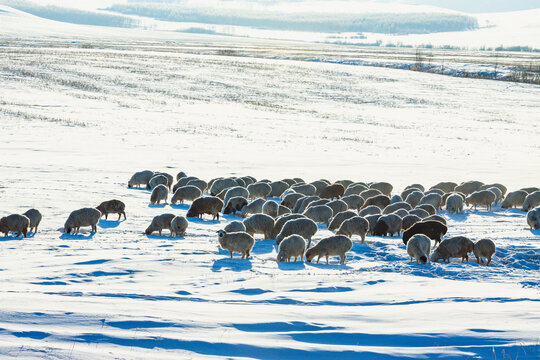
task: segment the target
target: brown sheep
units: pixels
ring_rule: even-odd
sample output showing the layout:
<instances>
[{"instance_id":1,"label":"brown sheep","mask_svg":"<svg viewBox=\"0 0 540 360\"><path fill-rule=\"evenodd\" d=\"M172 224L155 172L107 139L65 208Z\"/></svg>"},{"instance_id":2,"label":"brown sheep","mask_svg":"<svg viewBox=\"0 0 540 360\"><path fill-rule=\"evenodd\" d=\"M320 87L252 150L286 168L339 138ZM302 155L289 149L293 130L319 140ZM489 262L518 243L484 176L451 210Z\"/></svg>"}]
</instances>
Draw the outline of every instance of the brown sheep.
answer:
<instances>
[{"instance_id":1,"label":"brown sheep","mask_svg":"<svg viewBox=\"0 0 540 360\"><path fill-rule=\"evenodd\" d=\"M427 236L436 242L440 243L442 237L446 234L448 229L446 225L438 221L429 220L427 221L417 222L409 228L403 232L402 238L405 245L412 236L416 234L423 234Z\"/></svg>"},{"instance_id":2,"label":"brown sheep","mask_svg":"<svg viewBox=\"0 0 540 360\"><path fill-rule=\"evenodd\" d=\"M96 207L96 209L100 211L103 217L104 215L106 220L107 218L109 213L114 213L118 214L118 219L116 220L120 220L121 216L123 215L125 220L126 218L125 209L125 205L122 201L114 199L113 200L105 201Z\"/></svg>"},{"instance_id":3,"label":"brown sheep","mask_svg":"<svg viewBox=\"0 0 540 360\"><path fill-rule=\"evenodd\" d=\"M187 213L187 217L202 217L203 214L208 214L212 215L213 220L219 220L219 213L223 207L223 201L216 197L210 196L208 197L201 197L193 201Z\"/></svg>"},{"instance_id":4,"label":"brown sheep","mask_svg":"<svg viewBox=\"0 0 540 360\"><path fill-rule=\"evenodd\" d=\"M320 198L323 199L330 199L339 198L343 196L345 190L342 184L333 184L329 185L321 191Z\"/></svg>"}]
</instances>

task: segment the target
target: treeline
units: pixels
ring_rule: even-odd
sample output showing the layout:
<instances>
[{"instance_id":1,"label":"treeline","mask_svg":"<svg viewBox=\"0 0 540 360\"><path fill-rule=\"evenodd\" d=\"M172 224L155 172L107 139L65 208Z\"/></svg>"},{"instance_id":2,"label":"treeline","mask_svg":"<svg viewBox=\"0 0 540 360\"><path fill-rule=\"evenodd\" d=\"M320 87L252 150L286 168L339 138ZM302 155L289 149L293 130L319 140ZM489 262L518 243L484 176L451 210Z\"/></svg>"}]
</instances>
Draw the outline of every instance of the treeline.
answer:
<instances>
[{"instance_id":1,"label":"treeline","mask_svg":"<svg viewBox=\"0 0 540 360\"><path fill-rule=\"evenodd\" d=\"M422 34L427 33L470 30L478 28L478 21L473 17L464 15L448 13L372 13L356 14L344 12L326 14L322 13L300 14L288 14L270 10L264 11L255 11L235 9L191 8L176 4L152 2L142 2L138 3L116 4L106 9L123 14L137 15L161 20L177 22L190 22L210 24L246 26L276 30L311 31L320 32L369 32L389 34Z\"/></svg>"}]
</instances>

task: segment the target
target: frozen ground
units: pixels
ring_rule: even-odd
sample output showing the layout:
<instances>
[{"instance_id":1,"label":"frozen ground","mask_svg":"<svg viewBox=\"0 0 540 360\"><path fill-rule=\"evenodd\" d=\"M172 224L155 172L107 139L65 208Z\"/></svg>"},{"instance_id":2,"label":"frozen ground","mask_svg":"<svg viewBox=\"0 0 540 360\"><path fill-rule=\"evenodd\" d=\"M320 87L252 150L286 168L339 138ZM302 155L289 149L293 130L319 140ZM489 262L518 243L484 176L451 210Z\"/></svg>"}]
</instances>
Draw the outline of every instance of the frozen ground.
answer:
<instances>
[{"instance_id":1,"label":"frozen ground","mask_svg":"<svg viewBox=\"0 0 540 360\"><path fill-rule=\"evenodd\" d=\"M142 233L154 215L167 212L185 215L188 205L148 207L148 192L125 188L131 172L147 168L175 173L181 169L204 179L230 174L276 179L298 175L310 181L318 178L391 181L399 192L405 185L417 181L429 186L441 180L500 182L512 190L525 186L539 186L539 86L459 78L389 69L326 63L224 56L222 39L211 36L142 34L134 41L127 30L99 38L99 29L88 29L83 46L60 37L26 40L6 34L0 50L0 215L39 208L45 216L38 234L27 239L0 238L0 357L65 359L94 358L252 358L263 359L296 358L390 359L401 357L430 358L539 359L540 339L540 232L527 230L524 213L517 210L471 211L449 217L449 236L465 234L473 239L492 237L499 248L491 267L481 267L472 262L421 266L409 263L401 239L369 237L366 244L355 243L345 266L302 263L276 264L274 242L258 238L251 260L230 259L217 246L215 231L233 219L191 221L185 238L146 236ZM127 203L127 221L101 220L97 234L65 235L59 231L70 211L116 197ZM238 51L269 52L285 57L292 52L317 54L317 46L242 40ZM322 226L316 240L331 234Z\"/></svg>"}]
</instances>

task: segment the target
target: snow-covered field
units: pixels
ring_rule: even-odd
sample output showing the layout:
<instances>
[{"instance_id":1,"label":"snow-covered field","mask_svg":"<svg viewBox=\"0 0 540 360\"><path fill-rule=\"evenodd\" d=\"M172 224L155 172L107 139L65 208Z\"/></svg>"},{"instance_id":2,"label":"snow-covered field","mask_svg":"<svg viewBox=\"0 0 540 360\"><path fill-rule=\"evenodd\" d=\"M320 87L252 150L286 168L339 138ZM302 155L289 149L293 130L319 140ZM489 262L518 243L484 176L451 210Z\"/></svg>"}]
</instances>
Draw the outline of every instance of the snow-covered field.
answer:
<instances>
[{"instance_id":1,"label":"snow-covered field","mask_svg":"<svg viewBox=\"0 0 540 360\"><path fill-rule=\"evenodd\" d=\"M359 359L428 358L539 359L540 344L540 233L527 228L524 213L518 210L466 211L460 215L441 214L449 220L449 236L466 235L474 240L490 236L498 246L496 257L489 268L470 262L422 266L409 262L401 238L368 237L366 244L355 242L345 265L302 263L277 264L275 242L258 238L250 260L231 259L217 247L216 231L236 217L226 216L218 221L191 219L185 238L146 236L142 233L154 215L170 212L184 216L189 205L148 206L149 192L125 187L132 172L148 168L173 173L182 170L206 180L216 176L249 174L260 179L300 176L311 182L317 178L390 181L398 194L408 183L419 182L429 187L440 180L501 182L511 190L526 186L539 186L540 86L460 78L390 69L327 63L215 55L232 44L220 37L121 31L99 38L100 30L88 26L83 47L59 30L38 40L39 33L29 30L31 41L0 28L0 214L21 213L34 206L45 215L37 235L24 239L0 238L0 356L37 359L156 358ZM96 234L64 235L60 231L70 211L115 197L127 204L127 221L101 220ZM239 51L307 54L317 55L317 46L244 40L239 43ZM322 224L315 241L332 234Z\"/></svg>"}]
</instances>

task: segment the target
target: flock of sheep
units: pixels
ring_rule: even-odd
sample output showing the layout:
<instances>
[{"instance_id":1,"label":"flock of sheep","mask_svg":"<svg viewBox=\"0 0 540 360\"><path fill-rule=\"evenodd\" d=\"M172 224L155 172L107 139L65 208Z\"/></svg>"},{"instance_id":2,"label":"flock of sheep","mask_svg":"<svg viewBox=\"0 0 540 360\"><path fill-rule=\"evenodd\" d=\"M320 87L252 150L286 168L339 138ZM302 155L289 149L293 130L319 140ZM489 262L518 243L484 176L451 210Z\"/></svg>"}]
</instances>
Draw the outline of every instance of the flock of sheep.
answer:
<instances>
[{"instance_id":1,"label":"flock of sheep","mask_svg":"<svg viewBox=\"0 0 540 360\"><path fill-rule=\"evenodd\" d=\"M277 262L306 259L309 263L317 256L317 263L323 256L328 264L329 256L339 256L341 264L345 263L347 253L352 247L352 237L357 234L363 243L366 235L381 236L401 236L411 260L421 264L458 257L467 262L469 254L473 253L478 263L489 265L496 246L491 239L481 239L475 242L464 236L442 239L448 230L446 220L436 212L444 207L451 213L463 212L463 206L485 207L489 211L494 204L501 203L502 208L520 207L527 212L527 222L531 229L540 229L540 188L530 187L507 193L507 188L500 184L485 184L476 180L462 183L441 182L427 190L420 184L409 184L401 194L392 194L393 186L385 182L366 183L341 180L331 183L324 179L306 183L301 178L285 179L279 181L257 180L250 176L212 179L208 182L180 171L175 178L170 174L146 170L133 174L128 183L128 188L145 186L150 191L150 204L166 202L172 190L171 204L192 202L185 217L167 213L154 217L145 232L148 235L168 229L172 236L184 236L189 225L187 218L208 214L219 220L220 214L238 214L244 220L231 222L217 233L220 247L230 252L231 259L235 252L247 259L255 243L254 236L260 234L266 239L275 239L278 246ZM110 199L93 208L85 208L73 211L64 224L64 233L78 233L80 227L90 226L95 233L99 219L112 213L126 218L124 202ZM0 232L26 236L29 229L36 232L41 219L40 211L32 209L21 215L15 214L0 218ZM319 229L318 223L325 224L335 235L323 239L311 246L312 239ZM431 251L431 240L438 246Z\"/></svg>"}]
</instances>

